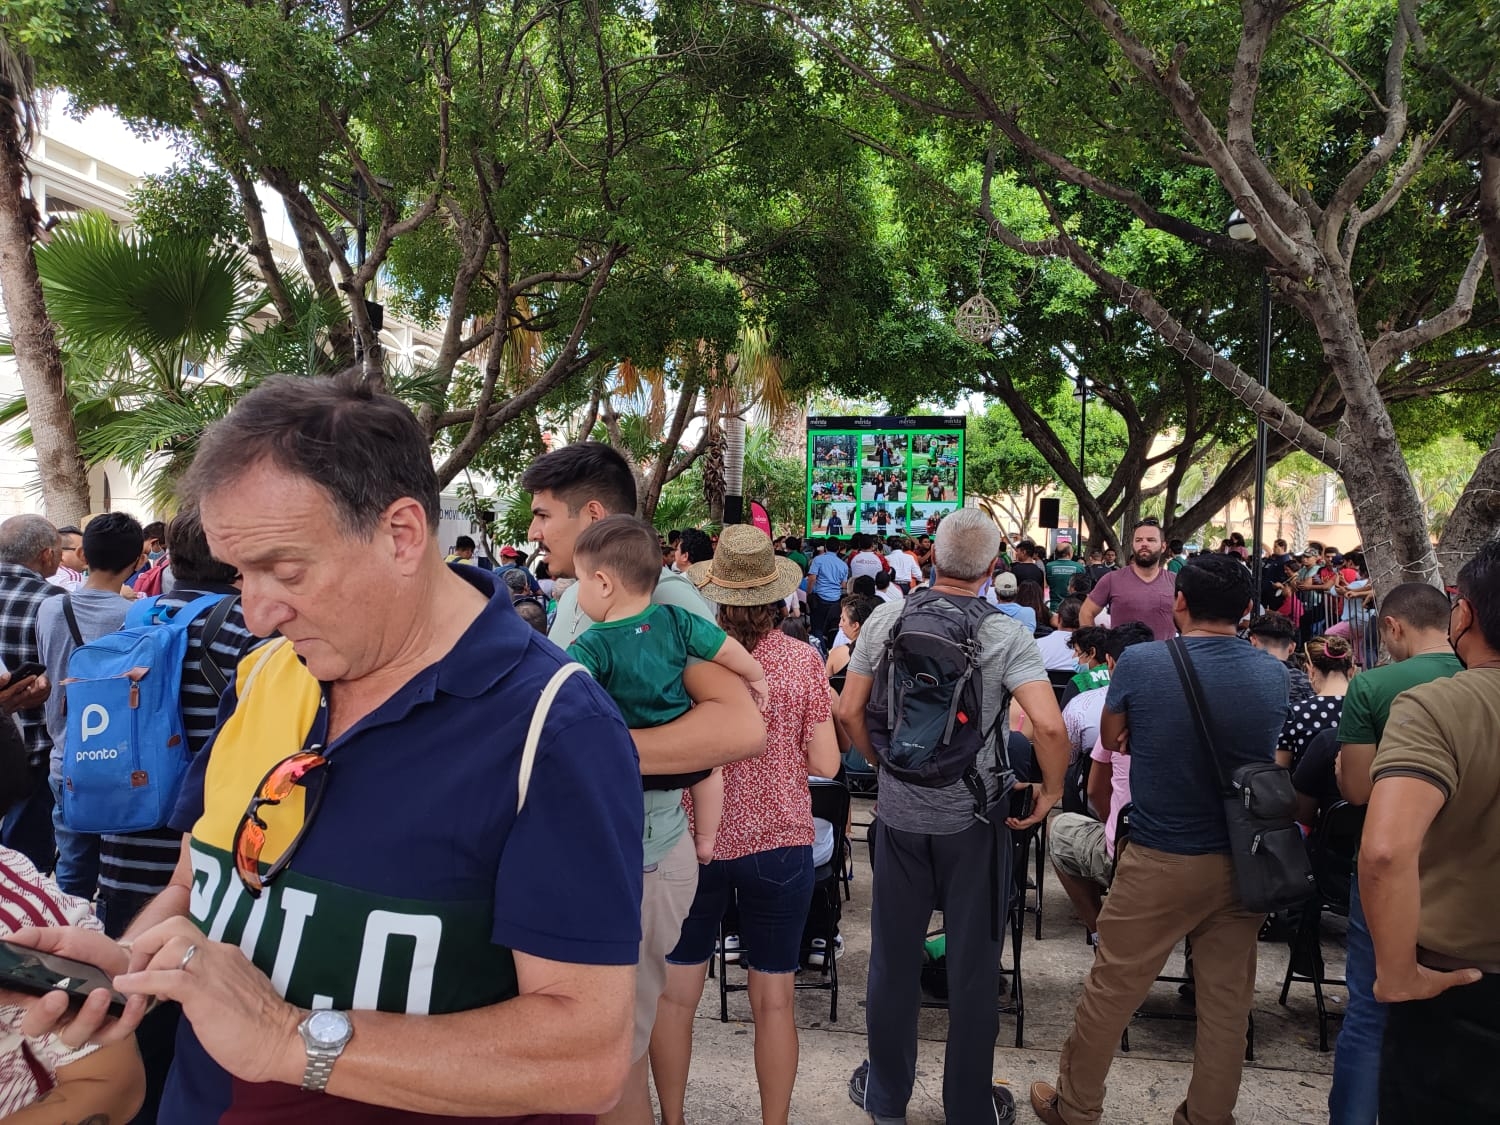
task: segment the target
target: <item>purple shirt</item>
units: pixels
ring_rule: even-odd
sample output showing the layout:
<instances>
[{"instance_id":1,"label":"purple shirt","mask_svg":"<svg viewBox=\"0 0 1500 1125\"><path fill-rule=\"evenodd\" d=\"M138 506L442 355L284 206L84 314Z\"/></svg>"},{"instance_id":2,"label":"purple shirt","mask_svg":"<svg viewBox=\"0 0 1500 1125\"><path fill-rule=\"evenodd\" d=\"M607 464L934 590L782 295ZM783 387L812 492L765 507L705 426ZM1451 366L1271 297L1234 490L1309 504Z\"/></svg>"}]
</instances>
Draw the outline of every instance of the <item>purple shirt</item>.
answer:
<instances>
[{"instance_id":1,"label":"purple shirt","mask_svg":"<svg viewBox=\"0 0 1500 1125\"><path fill-rule=\"evenodd\" d=\"M1142 580L1131 566L1106 574L1087 596L1097 607L1109 609L1111 628L1131 622L1141 622L1151 629L1155 640L1162 641L1171 639L1177 634L1173 619L1173 607L1175 592L1175 576L1164 569L1159 570L1154 580L1148 583Z\"/></svg>"}]
</instances>

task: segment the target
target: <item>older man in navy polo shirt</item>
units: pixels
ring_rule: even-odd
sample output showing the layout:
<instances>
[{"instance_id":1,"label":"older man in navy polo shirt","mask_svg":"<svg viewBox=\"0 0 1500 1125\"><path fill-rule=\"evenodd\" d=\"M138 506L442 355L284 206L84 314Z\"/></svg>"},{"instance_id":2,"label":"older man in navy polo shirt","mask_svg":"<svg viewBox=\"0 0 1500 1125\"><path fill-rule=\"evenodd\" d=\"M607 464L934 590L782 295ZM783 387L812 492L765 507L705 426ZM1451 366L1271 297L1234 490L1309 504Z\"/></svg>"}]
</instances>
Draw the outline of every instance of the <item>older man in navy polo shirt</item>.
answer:
<instances>
[{"instance_id":1,"label":"older man in navy polo shirt","mask_svg":"<svg viewBox=\"0 0 1500 1125\"><path fill-rule=\"evenodd\" d=\"M642 809L636 752L613 702L584 674L557 680L566 657L517 618L504 587L478 568L445 565L437 543L438 487L424 433L403 403L368 390L354 372L335 379L270 379L205 435L186 485L216 556L242 574L245 623L258 635L281 634L242 662L215 741L192 764L174 822L186 835L176 877L127 932L128 948L72 930L24 931L20 939L101 965L131 999L121 1020L108 1021L102 989L64 1032L105 1042L130 1034L151 996L180 1001L185 1019L159 1120L166 1125L232 1120L249 1125L588 1121L618 1100L628 1067L642 881ZM38 1005L62 1019L62 996ZM551 687L559 691L549 711L538 703Z\"/></svg>"}]
</instances>

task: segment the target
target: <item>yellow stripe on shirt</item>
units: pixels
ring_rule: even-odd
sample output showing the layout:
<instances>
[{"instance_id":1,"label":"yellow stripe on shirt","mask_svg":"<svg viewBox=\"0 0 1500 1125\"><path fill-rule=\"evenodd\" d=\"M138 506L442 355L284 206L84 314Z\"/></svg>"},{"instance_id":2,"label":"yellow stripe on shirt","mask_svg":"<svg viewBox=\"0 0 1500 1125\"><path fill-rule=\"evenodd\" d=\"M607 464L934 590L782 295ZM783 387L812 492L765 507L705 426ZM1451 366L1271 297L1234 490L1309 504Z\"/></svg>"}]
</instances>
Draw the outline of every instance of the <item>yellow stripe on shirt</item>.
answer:
<instances>
[{"instance_id":1,"label":"yellow stripe on shirt","mask_svg":"<svg viewBox=\"0 0 1500 1125\"><path fill-rule=\"evenodd\" d=\"M262 648L243 658L236 672L237 706L214 740L204 782L204 810L192 831L194 838L227 851L232 849L236 830L262 778L276 763L301 750L317 715L323 697L319 683L298 659L292 644L282 642L268 654ZM303 822L304 790L299 786L279 806L263 805L258 815L268 824L266 845L261 858L264 863L273 863L291 842Z\"/></svg>"}]
</instances>

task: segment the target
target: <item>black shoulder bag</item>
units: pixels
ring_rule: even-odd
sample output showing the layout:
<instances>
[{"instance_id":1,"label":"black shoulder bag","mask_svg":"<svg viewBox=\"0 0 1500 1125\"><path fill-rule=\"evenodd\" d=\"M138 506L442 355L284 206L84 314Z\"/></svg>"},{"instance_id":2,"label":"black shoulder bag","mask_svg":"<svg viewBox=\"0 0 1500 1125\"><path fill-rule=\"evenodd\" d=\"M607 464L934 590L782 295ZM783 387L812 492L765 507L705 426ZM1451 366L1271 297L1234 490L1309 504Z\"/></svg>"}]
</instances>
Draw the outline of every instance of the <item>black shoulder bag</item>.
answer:
<instances>
[{"instance_id":1,"label":"black shoulder bag","mask_svg":"<svg viewBox=\"0 0 1500 1125\"><path fill-rule=\"evenodd\" d=\"M1273 762L1250 763L1239 767L1227 778L1209 727L1198 680L1184 639L1175 637L1168 646L1185 691L1205 753L1209 756L1220 784L1237 891L1244 909L1257 913L1269 913L1300 903L1316 891L1316 884L1306 846L1295 820L1296 799L1289 772Z\"/></svg>"}]
</instances>

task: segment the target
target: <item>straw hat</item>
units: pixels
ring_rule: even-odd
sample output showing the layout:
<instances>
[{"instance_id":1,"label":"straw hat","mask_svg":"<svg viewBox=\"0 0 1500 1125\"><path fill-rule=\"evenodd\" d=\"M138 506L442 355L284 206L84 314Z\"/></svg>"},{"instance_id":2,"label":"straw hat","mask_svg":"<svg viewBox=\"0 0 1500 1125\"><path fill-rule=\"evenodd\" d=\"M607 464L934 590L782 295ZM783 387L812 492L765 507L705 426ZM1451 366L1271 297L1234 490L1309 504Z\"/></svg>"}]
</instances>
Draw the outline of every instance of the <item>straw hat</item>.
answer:
<instances>
[{"instance_id":1,"label":"straw hat","mask_svg":"<svg viewBox=\"0 0 1500 1125\"><path fill-rule=\"evenodd\" d=\"M802 579L801 569L794 560L774 555L772 541L765 533L750 525L735 524L725 527L720 535L714 559L692 565L685 573L704 597L715 603L738 606L758 606L782 601L797 589Z\"/></svg>"}]
</instances>

